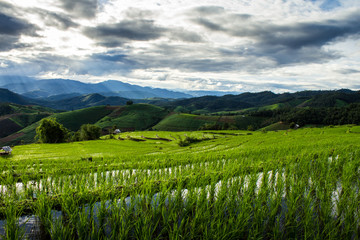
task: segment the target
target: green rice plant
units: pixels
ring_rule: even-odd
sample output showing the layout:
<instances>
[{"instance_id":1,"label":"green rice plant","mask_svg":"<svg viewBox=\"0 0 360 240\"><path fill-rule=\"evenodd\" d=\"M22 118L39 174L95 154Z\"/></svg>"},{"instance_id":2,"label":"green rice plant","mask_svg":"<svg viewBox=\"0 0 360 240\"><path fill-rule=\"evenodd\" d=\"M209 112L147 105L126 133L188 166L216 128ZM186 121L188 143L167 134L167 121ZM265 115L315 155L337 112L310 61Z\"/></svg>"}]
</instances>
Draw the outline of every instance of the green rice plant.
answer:
<instances>
[{"instance_id":1,"label":"green rice plant","mask_svg":"<svg viewBox=\"0 0 360 240\"><path fill-rule=\"evenodd\" d=\"M36 199L34 206L33 204L35 214L39 220L39 238L42 239L49 239L50 237L50 233L52 217L52 211L51 213L52 207L52 203L48 201L47 202L47 197L45 192L39 192L35 195L37 196L37 201Z\"/></svg>"},{"instance_id":2,"label":"green rice plant","mask_svg":"<svg viewBox=\"0 0 360 240\"><path fill-rule=\"evenodd\" d=\"M51 223L50 231L51 237L51 239L57 240L72 239L73 237L72 232L69 226L63 224L64 221L63 216L59 216L61 217L53 217Z\"/></svg>"},{"instance_id":3,"label":"green rice plant","mask_svg":"<svg viewBox=\"0 0 360 240\"><path fill-rule=\"evenodd\" d=\"M24 237L25 231L24 227L21 227L19 223L19 218L21 215L21 209L18 209L16 205L14 203L12 199L7 199L5 202L5 212L6 220L4 228L5 226L5 233L3 237L5 239L21 239Z\"/></svg>"},{"instance_id":4,"label":"green rice plant","mask_svg":"<svg viewBox=\"0 0 360 240\"><path fill-rule=\"evenodd\" d=\"M218 134L215 139L193 143L186 147L179 147L175 141L157 143L156 134L164 138L171 138L170 133L160 132L140 132L128 133L132 138L139 138L142 134L147 138L145 142L122 141L109 139L90 142L49 145L25 145L18 148L25 154L14 155L11 161L0 162L1 203L5 204L6 199L10 199L17 210L16 215L36 214L44 226L44 230L53 239L133 239L142 237L149 239L304 239L356 239L359 233L359 176L360 171L359 134L345 134L344 126L324 129L303 129L287 132L270 132L263 134L256 132L252 135ZM207 137L207 132L185 133L196 138ZM5 216L6 209L0 206L0 215ZM54 210L61 210L58 217L54 215Z\"/></svg>"}]
</instances>

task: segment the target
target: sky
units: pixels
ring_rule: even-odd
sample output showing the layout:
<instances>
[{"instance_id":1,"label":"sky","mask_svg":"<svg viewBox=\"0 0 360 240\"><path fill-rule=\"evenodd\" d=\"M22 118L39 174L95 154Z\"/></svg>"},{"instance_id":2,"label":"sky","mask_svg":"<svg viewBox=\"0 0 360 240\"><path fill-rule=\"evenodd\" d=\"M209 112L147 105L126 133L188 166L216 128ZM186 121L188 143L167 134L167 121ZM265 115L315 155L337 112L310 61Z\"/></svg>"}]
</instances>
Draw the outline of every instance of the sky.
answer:
<instances>
[{"instance_id":1,"label":"sky","mask_svg":"<svg viewBox=\"0 0 360 240\"><path fill-rule=\"evenodd\" d=\"M0 0L0 75L11 75L32 77L42 79L64 78L93 83L108 80L118 80L132 84L178 90L206 90L248 92L270 91L277 92L291 92L305 90L322 90L348 88L355 90L360 90L360 0L354 0L97 0Z\"/></svg>"}]
</instances>

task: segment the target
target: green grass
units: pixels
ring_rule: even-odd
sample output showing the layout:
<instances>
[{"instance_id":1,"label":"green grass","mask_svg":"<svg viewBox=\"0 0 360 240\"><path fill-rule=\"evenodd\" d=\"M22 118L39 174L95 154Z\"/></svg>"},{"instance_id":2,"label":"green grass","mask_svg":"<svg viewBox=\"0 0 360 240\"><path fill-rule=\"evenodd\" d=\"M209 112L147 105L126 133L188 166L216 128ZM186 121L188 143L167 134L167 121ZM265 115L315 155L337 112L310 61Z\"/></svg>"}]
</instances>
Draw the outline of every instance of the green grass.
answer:
<instances>
[{"instance_id":1,"label":"green grass","mask_svg":"<svg viewBox=\"0 0 360 240\"><path fill-rule=\"evenodd\" d=\"M48 238L75 239L287 239L355 239L359 236L360 174L360 126L346 125L272 132L223 131L168 132L146 131L117 134L113 139L105 135L101 140L60 144L33 144L13 147L13 155L0 159L0 180L2 187L0 202L0 216L7 220L7 228L2 230L9 236L21 235L23 228L16 220L19 215L35 214L41 223L41 234ZM186 138L202 140L190 142L188 146L180 147L178 142ZM55 217L50 210L62 211L61 216ZM28 184L26 188L19 188L19 182Z\"/></svg>"}]
</instances>

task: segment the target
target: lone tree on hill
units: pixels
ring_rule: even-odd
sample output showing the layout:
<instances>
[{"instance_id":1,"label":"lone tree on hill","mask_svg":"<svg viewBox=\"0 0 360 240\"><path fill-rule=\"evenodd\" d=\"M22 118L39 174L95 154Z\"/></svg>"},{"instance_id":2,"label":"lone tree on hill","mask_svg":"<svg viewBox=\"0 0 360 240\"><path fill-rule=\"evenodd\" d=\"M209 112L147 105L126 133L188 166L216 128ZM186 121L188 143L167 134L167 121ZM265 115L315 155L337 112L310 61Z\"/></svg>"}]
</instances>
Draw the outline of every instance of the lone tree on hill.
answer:
<instances>
[{"instance_id":1,"label":"lone tree on hill","mask_svg":"<svg viewBox=\"0 0 360 240\"><path fill-rule=\"evenodd\" d=\"M101 134L101 128L97 126L90 124L85 124L81 126L80 131L80 138L83 140L95 140L99 138Z\"/></svg>"},{"instance_id":2,"label":"lone tree on hill","mask_svg":"<svg viewBox=\"0 0 360 240\"><path fill-rule=\"evenodd\" d=\"M41 120L40 124L36 129L36 138L38 138L40 142L45 143L61 143L66 141L68 135L68 131L62 124L58 123L55 119L50 119L46 118Z\"/></svg>"}]
</instances>

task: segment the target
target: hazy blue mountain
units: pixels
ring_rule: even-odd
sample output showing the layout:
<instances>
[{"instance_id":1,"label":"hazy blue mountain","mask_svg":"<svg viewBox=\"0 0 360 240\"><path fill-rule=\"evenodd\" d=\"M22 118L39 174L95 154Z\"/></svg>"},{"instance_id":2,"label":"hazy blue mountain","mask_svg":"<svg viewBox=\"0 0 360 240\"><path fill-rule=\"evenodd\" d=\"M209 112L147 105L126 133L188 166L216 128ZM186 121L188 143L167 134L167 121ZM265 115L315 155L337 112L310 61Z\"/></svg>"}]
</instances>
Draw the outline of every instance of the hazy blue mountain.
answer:
<instances>
[{"instance_id":1,"label":"hazy blue mountain","mask_svg":"<svg viewBox=\"0 0 360 240\"><path fill-rule=\"evenodd\" d=\"M202 91L198 90L200 91L183 91L183 92L193 96L194 97L211 96L217 96L232 95L236 95L240 94L240 92L226 91Z\"/></svg>"},{"instance_id":2,"label":"hazy blue mountain","mask_svg":"<svg viewBox=\"0 0 360 240\"><path fill-rule=\"evenodd\" d=\"M43 100L48 101L58 101L72 98L82 96L82 94L78 93L68 93L70 94L65 94L53 95L49 97L45 98L41 99Z\"/></svg>"},{"instance_id":3,"label":"hazy blue mountain","mask_svg":"<svg viewBox=\"0 0 360 240\"><path fill-rule=\"evenodd\" d=\"M12 92L7 89L0 88L0 102L3 103L14 103L24 105L30 104L29 99L26 98L18 94Z\"/></svg>"},{"instance_id":4,"label":"hazy blue mountain","mask_svg":"<svg viewBox=\"0 0 360 240\"><path fill-rule=\"evenodd\" d=\"M36 81L35 79L24 76L2 75L0 75L0 87L3 86L10 84L28 84L34 81Z\"/></svg>"},{"instance_id":5,"label":"hazy blue mountain","mask_svg":"<svg viewBox=\"0 0 360 240\"><path fill-rule=\"evenodd\" d=\"M37 104L55 109L64 110L73 110L85 108L94 106L107 105L117 106L121 105L125 105L126 103L129 99L114 96L108 97L100 95L101 94L93 93L95 94L90 94L63 99L50 101L48 100L34 100ZM51 99L51 96L50 98L47 99Z\"/></svg>"},{"instance_id":6,"label":"hazy blue mountain","mask_svg":"<svg viewBox=\"0 0 360 240\"><path fill-rule=\"evenodd\" d=\"M119 81L111 80L94 84L65 79L52 79L40 80L28 79L22 80L19 78L10 78L6 79L4 78L0 83L0 87L6 88L14 92L33 98L44 98L56 95L75 93L83 95L84 94L99 93L108 96L116 96L137 99L151 98L155 97L164 98L188 98L193 96L188 94L157 88L143 87L126 83Z\"/></svg>"}]
</instances>

